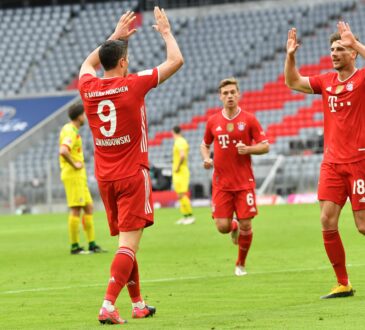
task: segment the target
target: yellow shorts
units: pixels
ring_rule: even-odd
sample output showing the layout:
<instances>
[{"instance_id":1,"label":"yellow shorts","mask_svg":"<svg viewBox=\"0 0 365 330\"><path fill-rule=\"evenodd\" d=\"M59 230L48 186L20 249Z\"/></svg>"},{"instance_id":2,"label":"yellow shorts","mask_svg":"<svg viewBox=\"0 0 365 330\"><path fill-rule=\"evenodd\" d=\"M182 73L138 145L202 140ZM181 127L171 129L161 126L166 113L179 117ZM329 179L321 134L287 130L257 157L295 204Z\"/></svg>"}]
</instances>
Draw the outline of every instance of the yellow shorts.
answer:
<instances>
[{"instance_id":1,"label":"yellow shorts","mask_svg":"<svg viewBox=\"0 0 365 330\"><path fill-rule=\"evenodd\" d=\"M190 175L188 174L184 174L180 175L178 174L174 174L172 180L174 191L178 194L186 193L189 191L189 187Z\"/></svg>"},{"instance_id":2,"label":"yellow shorts","mask_svg":"<svg viewBox=\"0 0 365 330\"><path fill-rule=\"evenodd\" d=\"M92 204L93 202L87 183L87 179L82 177L75 177L73 178L68 178L63 180L66 195L67 203L68 207L82 207L89 204Z\"/></svg>"}]
</instances>

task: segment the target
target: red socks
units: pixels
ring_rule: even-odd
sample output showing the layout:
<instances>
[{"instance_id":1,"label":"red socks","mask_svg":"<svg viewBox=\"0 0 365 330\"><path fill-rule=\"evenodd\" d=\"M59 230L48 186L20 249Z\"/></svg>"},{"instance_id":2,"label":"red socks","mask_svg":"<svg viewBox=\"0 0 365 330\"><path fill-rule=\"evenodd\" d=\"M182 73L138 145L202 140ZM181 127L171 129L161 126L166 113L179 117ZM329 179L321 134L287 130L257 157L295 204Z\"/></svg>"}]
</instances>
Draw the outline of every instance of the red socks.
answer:
<instances>
[{"instance_id":1,"label":"red socks","mask_svg":"<svg viewBox=\"0 0 365 330\"><path fill-rule=\"evenodd\" d=\"M135 256L134 251L126 247L120 247L117 251L111 266L110 274L110 278L105 297L104 299L111 301L113 306L120 292L127 282L130 277L134 264ZM137 270L138 273L138 267Z\"/></svg>"},{"instance_id":2,"label":"red socks","mask_svg":"<svg viewBox=\"0 0 365 330\"><path fill-rule=\"evenodd\" d=\"M241 230L239 235L238 242L239 249L238 252L238 258L236 262L237 267L238 266L244 266L247 255L251 245L253 235L252 230L247 231L243 231Z\"/></svg>"},{"instance_id":3,"label":"red socks","mask_svg":"<svg viewBox=\"0 0 365 330\"><path fill-rule=\"evenodd\" d=\"M134 261L133 268L127 283L127 286L132 303L135 303L143 300L140 294L139 274L138 265L136 258Z\"/></svg>"},{"instance_id":4,"label":"red socks","mask_svg":"<svg viewBox=\"0 0 365 330\"><path fill-rule=\"evenodd\" d=\"M329 259L335 271L338 283L344 285L348 285L348 277L346 269L345 257L345 253L341 239L338 230L329 230L321 232L323 233L324 246Z\"/></svg>"}]
</instances>

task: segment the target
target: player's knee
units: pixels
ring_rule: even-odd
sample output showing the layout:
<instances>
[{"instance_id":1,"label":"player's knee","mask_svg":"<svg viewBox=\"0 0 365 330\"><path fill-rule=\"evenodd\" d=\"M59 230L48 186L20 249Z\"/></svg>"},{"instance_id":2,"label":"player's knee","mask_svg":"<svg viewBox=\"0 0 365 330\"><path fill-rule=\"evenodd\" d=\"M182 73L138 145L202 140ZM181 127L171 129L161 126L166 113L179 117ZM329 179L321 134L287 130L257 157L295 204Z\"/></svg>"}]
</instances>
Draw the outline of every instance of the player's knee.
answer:
<instances>
[{"instance_id":1,"label":"player's knee","mask_svg":"<svg viewBox=\"0 0 365 330\"><path fill-rule=\"evenodd\" d=\"M360 234L365 235L365 226L361 226L363 227L358 227L358 229L359 233L362 233Z\"/></svg>"},{"instance_id":2,"label":"player's knee","mask_svg":"<svg viewBox=\"0 0 365 330\"><path fill-rule=\"evenodd\" d=\"M332 221L331 217L328 213L322 212L320 218L322 226L322 227L324 230L328 230L332 229Z\"/></svg>"},{"instance_id":3,"label":"player's knee","mask_svg":"<svg viewBox=\"0 0 365 330\"><path fill-rule=\"evenodd\" d=\"M246 222L241 222L240 220L240 230L246 232L248 232L252 230L252 227L250 222L244 223Z\"/></svg>"},{"instance_id":4,"label":"player's knee","mask_svg":"<svg viewBox=\"0 0 365 330\"><path fill-rule=\"evenodd\" d=\"M229 233L231 230L231 229L230 225L223 223L225 224L221 223L217 223L217 229L220 233L225 234Z\"/></svg>"}]
</instances>

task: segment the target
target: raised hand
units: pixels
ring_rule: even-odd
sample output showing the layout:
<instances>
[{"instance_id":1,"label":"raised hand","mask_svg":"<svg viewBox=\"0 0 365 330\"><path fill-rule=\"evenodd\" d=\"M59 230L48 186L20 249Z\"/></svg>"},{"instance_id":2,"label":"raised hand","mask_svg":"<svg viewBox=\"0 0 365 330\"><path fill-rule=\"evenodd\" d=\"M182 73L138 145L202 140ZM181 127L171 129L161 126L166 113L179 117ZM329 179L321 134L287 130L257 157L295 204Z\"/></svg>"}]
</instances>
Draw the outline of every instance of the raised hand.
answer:
<instances>
[{"instance_id":1,"label":"raised hand","mask_svg":"<svg viewBox=\"0 0 365 330\"><path fill-rule=\"evenodd\" d=\"M290 55L294 55L299 45L297 41L296 32L296 28L291 28L288 32L287 49L287 54Z\"/></svg>"},{"instance_id":2,"label":"raised hand","mask_svg":"<svg viewBox=\"0 0 365 330\"><path fill-rule=\"evenodd\" d=\"M120 17L120 18L113 34L113 39L127 39L137 31L137 30L133 28L132 30L130 27L131 23L136 19L135 13L131 11L127 11L127 12Z\"/></svg>"},{"instance_id":3,"label":"raised hand","mask_svg":"<svg viewBox=\"0 0 365 330\"><path fill-rule=\"evenodd\" d=\"M162 35L170 32L171 30L170 24L168 20L167 16L163 8L161 11L160 8L156 6L154 9L155 25L152 27Z\"/></svg>"},{"instance_id":4,"label":"raised hand","mask_svg":"<svg viewBox=\"0 0 365 330\"><path fill-rule=\"evenodd\" d=\"M352 48L356 43L356 39L351 30L349 24L342 21L339 21L337 25L338 31L341 37L341 41L339 41L340 44L345 47L350 47Z\"/></svg>"}]
</instances>

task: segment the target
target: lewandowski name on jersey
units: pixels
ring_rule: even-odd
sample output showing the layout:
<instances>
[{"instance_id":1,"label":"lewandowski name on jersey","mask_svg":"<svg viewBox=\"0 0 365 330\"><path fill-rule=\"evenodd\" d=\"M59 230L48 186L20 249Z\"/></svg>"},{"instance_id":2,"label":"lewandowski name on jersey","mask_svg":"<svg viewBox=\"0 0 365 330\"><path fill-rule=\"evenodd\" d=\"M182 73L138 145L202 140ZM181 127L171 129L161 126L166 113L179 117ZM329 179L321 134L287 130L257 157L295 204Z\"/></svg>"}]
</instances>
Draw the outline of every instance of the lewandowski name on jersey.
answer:
<instances>
[{"instance_id":1,"label":"lewandowski name on jersey","mask_svg":"<svg viewBox=\"0 0 365 330\"><path fill-rule=\"evenodd\" d=\"M95 138L95 143L97 146L101 146L105 147L112 146L121 145L126 143L130 143L131 141L130 135L126 135L118 138L104 139Z\"/></svg>"}]
</instances>

